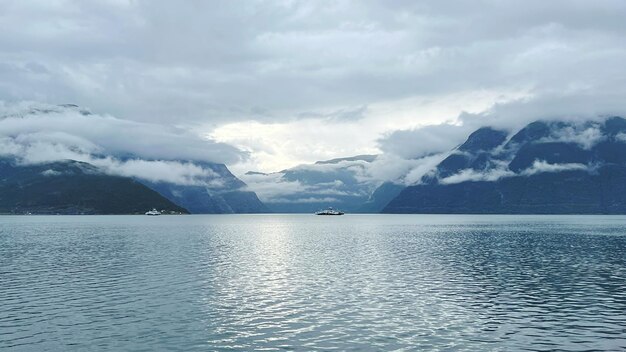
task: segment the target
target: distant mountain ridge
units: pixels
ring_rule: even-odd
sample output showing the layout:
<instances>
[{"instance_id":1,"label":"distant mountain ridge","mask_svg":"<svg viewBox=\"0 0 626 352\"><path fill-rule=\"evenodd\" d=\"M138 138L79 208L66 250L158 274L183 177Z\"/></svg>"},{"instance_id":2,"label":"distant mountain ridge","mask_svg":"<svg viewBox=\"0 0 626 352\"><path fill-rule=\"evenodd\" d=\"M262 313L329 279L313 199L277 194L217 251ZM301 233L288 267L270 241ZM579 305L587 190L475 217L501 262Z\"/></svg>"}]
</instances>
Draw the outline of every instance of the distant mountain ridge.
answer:
<instances>
[{"instance_id":1,"label":"distant mountain ridge","mask_svg":"<svg viewBox=\"0 0 626 352\"><path fill-rule=\"evenodd\" d=\"M588 122L538 121L531 123L507 139L508 133L487 127L482 128L471 134L466 142L455 150L430 173L423 177L420 183L406 188L382 210L387 213L484 213L593 214L626 214L626 120L620 117L613 117L601 122Z\"/></svg>"},{"instance_id":2,"label":"distant mountain ridge","mask_svg":"<svg viewBox=\"0 0 626 352\"><path fill-rule=\"evenodd\" d=\"M449 152L436 149L425 155L409 151L401 155L421 155L414 158L394 154L362 155L324 160L271 173L249 172L238 179L224 164L206 161L204 143L185 144L196 137L177 131L172 134L150 125L148 135L142 132L147 125L134 125L134 133L145 137L132 144L114 134L106 138L90 129L92 122L117 121L113 126L128 126L128 122L101 116L72 104L59 105L29 104L4 111L0 121L15 131L2 134L3 152L0 162L0 213L122 214L142 213L153 207L178 212L205 213L248 213L271 212L307 213L331 206L350 212L423 213L455 213L626 214L626 119L619 117L588 120L535 121L514 132L486 126L475 130L465 141ZM183 153L168 146L188 146ZM162 136L169 136L168 143L160 144ZM230 150L216 147L218 153ZM73 129L78 120L81 129ZM169 157L159 158L163 152Z\"/></svg>"},{"instance_id":3,"label":"distant mountain ridge","mask_svg":"<svg viewBox=\"0 0 626 352\"><path fill-rule=\"evenodd\" d=\"M194 164L210 171L212 176L202 180L205 184L184 185L167 182L152 182L144 180L139 180L169 200L184 207L195 214L264 213L271 211L261 202L255 193L247 189L247 185L232 174L224 164L204 162L194 162Z\"/></svg>"},{"instance_id":4,"label":"distant mountain ridge","mask_svg":"<svg viewBox=\"0 0 626 352\"><path fill-rule=\"evenodd\" d=\"M159 209L185 213L208 214L235 213L256 213L269 211L253 192L247 190L245 184L230 173L224 165L217 164L211 165L219 184L214 188L198 185L182 185L166 182L157 182L107 174L99 168L88 163L71 160L22 165L17 159L3 158L0 162L0 213L101 214L125 214L142 213L154 207Z\"/></svg>"},{"instance_id":5,"label":"distant mountain ridge","mask_svg":"<svg viewBox=\"0 0 626 352\"><path fill-rule=\"evenodd\" d=\"M89 164L71 160L31 165L19 165L14 160L3 158L0 161L0 213L18 214L141 214L153 208L161 210L184 213L189 213L186 209L175 204L144 185L130 178L104 174L97 168Z\"/></svg>"},{"instance_id":6,"label":"distant mountain ridge","mask_svg":"<svg viewBox=\"0 0 626 352\"><path fill-rule=\"evenodd\" d=\"M330 160L318 161L314 163L320 165L327 164L335 164L339 163L343 161L361 161L370 162L374 161L377 157L377 155L367 155L363 154L365 155L359 155L351 157L347 157L331 159Z\"/></svg>"},{"instance_id":7,"label":"distant mountain ridge","mask_svg":"<svg viewBox=\"0 0 626 352\"><path fill-rule=\"evenodd\" d=\"M74 104L55 105L28 102L5 107L0 113L0 122L9 127L0 131L1 154L5 159L5 167L0 170L0 180L22 186L19 180L11 179L11 175L16 173L33 182L29 187L36 187L43 196L37 197L25 191L19 195L32 199L31 209L38 203L45 207L50 202L56 204L49 211L62 211L64 206L78 213L126 213L135 211L133 198L126 198L128 205L119 205L117 210L111 203L108 207L95 206L93 199L76 195L74 191L96 181L101 185L117 183L126 192L138 192L138 188L130 185L145 187L159 196L145 211L162 204L172 208L172 204L186 212L201 213L237 213L268 212L267 208L252 191L248 190L246 184L232 174L224 164L207 161L215 154L210 148L215 145L218 152L232 149L219 147L218 143L209 143L191 133L154 124L141 123L95 114ZM18 194L9 188L3 188L0 192L0 211L11 212L25 204L16 198ZM68 170L59 172L59 177L42 177L55 175L42 175L40 168L48 166L63 169L63 164ZM112 190L108 193L101 193L103 198L111 200L116 191ZM136 205L148 196L138 194ZM85 175L77 177L79 164ZM64 183L64 179L72 179L73 183ZM66 200L68 204L61 204L59 200Z\"/></svg>"},{"instance_id":8,"label":"distant mountain ridge","mask_svg":"<svg viewBox=\"0 0 626 352\"><path fill-rule=\"evenodd\" d=\"M316 162L312 164L305 164L273 173L265 173L250 171L244 175L244 180L257 181L261 178L262 188L269 185L279 194L264 200L266 205L272 212L285 213L311 213L331 206L349 212L363 212L362 206L368 199L371 193L375 189L376 185L367 180L362 179L359 174L367 165L376 159L377 155L360 155L351 157L338 158Z\"/></svg>"}]
</instances>

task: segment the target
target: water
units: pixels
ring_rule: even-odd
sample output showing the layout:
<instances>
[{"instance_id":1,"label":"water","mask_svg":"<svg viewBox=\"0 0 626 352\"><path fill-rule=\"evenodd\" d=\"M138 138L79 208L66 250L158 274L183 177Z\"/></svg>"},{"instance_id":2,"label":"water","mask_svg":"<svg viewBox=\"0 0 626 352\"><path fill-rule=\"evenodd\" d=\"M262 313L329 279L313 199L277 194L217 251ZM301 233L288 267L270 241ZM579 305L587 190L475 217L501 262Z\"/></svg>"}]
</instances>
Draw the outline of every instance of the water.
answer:
<instances>
[{"instance_id":1,"label":"water","mask_svg":"<svg viewBox=\"0 0 626 352\"><path fill-rule=\"evenodd\" d=\"M317 217L309 215L232 215L228 216L42 216L0 217L0 350L19 351L290 350L465 350L469 351L554 350L626 350L626 217L580 216L460 216L348 215L341 217Z\"/></svg>"}]
</instances>

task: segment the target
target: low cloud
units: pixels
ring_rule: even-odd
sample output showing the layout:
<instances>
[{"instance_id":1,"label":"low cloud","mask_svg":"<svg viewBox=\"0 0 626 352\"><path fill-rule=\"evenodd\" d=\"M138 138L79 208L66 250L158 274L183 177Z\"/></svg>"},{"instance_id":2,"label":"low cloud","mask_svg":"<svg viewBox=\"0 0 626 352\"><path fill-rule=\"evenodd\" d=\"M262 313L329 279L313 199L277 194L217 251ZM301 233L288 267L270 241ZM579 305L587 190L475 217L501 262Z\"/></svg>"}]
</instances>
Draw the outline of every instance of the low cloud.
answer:
<instances>
[{"instance_id":1,"label":"low cloud","mask_svg":"<svg viewBox=\"0 0 626 352\"><path fill-rule=\"evenodd\" d=\"M330 197L309 197L307 198L298 198L294 199L282 198L277 198L266 201L266 203L285 203L291 204L314 203L338 203L342 201L336 198Z\"/></svg>"},{"instance_id":2,"label":"low cloud","mask_svg":"<svg viewBox=\"0 0 626 352\"><path fill-rule=\"evenodd\" d=\"M378 140L379 147L384 153L393 154L406 159L412 159L435 153L447 152L462 143L472 131L472 128L464 125L443 124L432 125L406 130L395 131L388 134Z\"/></svg>"},{"instance_id":3,"label":"low cloud","mask_svg":"<svg viewBox=\"0 0 626 352\"><path fill-rule=\"evenodd\" d=\"M435 154L413 159L406 159L394 154L384 154L380 155L372 162L363 164L362 168L355 172L355 178L361 182L378 185L390 181L398 184L411 185L417 183L426 174L434 169L449 153L449 152Z\"/></svg>"},{"instance_id":4,"label":"low cloud","mask_svg":"<svg viewBox=\"0 0 626 352\"><path fill-rule=\"evenodd\" d=\"M577 144L585 150L589 150L607 137L602 132L599 125L595 124L592 126L588 126L577 124L574 125L556 129L552 136L540 140L539 142L561 142Z\"/></svg>"},{"instance_id":5,"label":"low cloud","mask_svg":"<svg viewBox=\"0 0 626 352\"><path fill-rule=\"evenodd\" d=\"M184 162L157 160L146 160L134 159L122 161L110 158L92 159L87 162L100 168L105 172L114 175L133 177L153 182L163 182L172 183L180 185L188 185L205 186L211 188L220 188L224 186L223 181L217 173L210 169L204 168L189 162Z\"/></svg>"},{"instance_id":6,"label":"low cloud","mask_svg":"<svg viewBox=\"0 0 626 352\"><path fill-rule=\"evenodd\" d=\"M616 135L616 139L623 142L626 142L626 133L619 133Z\"/></svg>"},{"instance_id":7,"label":"low cloud","mask_svg":"<svg viewBox=\"0 0 626 352\"><path fill-rule=\"evenodd\" d=\"M577 90L562 93L542 92L536 90L522 97L495 104L479 113L462 112L448 123L429 125L391 132L378 139L378 147L386 154L393 154L405 159L412 159L435 153L447 152L464 142L469 134L481 127L490 127L510 132L515 132L532 122L540 120L555 122L566 122L571 126L555 129L555 134L544 140L544 142L565 142L578 144L585 149L590 149L604 138L598 124L610 116L626 116L626 106L622 93L599 91Z\"/></svg>"},{"instance_id":8,"label":"low cloud","mask_svg":"<svg viewBox=\"0 0 626 352\"><path fill-rule=\"evenodd\" d=\"M10 138L0 138L0 156L16 158L21 165L37 164L69 160L85 162L97 167L104 173L112 175L132 177L154 182L167 182L182 185L200 185L219 189L222 185L220 176L212 170L189 162L161 160L151 160L133 159L121 160L111 157L99 157L77 147L68 147L67 145L48 142L34 142L30 144L22 144ZM45 170L44 176L56 176L60 174L57 170Z\"/></svg>"},{"instance_id":9,"label":"low cloud","mask_svg":"<svg viewBox=\"0 0 626 352\"><path fill-rule=\"evenodd\" d=\"M168 182L183 185L200 185L217 188L222 186L219 176L211 169L201 166L201 162L225 162L229 160L244 158L245 154L230 146L208 140L174 128L168 128L157 125L133 122L119 119L106 115L92 114L76 107L56 106L29 103L9 104L1 103L0 108L0 156L16 158L21 164L35 164L66 160L75 160L90 163L108 174L133 177L153 182Z\"/></svg>"},{"instance_id":10,"label":"low cloud","mask_svg":"<svg viewBox=\"0 0 626 352\"><path fill-rule=\"evenodd\" d=\"M550 164L545 161L541 160L535 160L532 166L522 171L521 174L527 176L547 172L558 172L576 170L587 170L590 168L588 166L583 164L577 163L572 163Z\"/></svg>"},{"instance_id":11,"label":"low cloud","mask_svg":"<svg viewBox=\"0 0 626 352\"><path fill-rule=\"evenodd\" d=\"M529 176L541 173L551 172L551 173L576 170L590 170L590 166L578 163L566 163L552 164L542 160L535 160L530 167L517 173L514 172L508 169L504 164L494 168L486 170L481 170L465 169L456 174L440 179L438 183L446 185L462 183L463 182L474 182L483 181L492 182L497 181L502 178L518 176Z\"/></svg>"},{"instance_id":12,"label":"low cloud","mask_svg":"<svg viewBox=\"0 0 626 352\"><path fill-rule=\"evenodd\" d=\"M283 174L279 173L275 173L271 174L247 174L240 177L248 186L249 189L255 192L260 199L264 202L271 202L276 199L281 199L289 195L300 194L307 191L307 186L298 181L289 181L282 178Z\"/></svg>"},{"instance_id":13,"label":"low cloud","mask_svg":"<svg viewBox=\"0 0 626 352\"><path fill-rule=\"evenodd\" d=\"M41 173L43 176L58 176L63 174L61 172L50 169L46 170Z\"/></svg>"},{"instance_id":14,"label":"low cloud","mask_svg":"<svg viewBox=\"0 0 626 352\"><path fill-rule=\"evenodd\" d=\"M249 173L239 177L247 184L249 189L255 192L261 200L267 203L303 203L330 202L341 197L367 197L375 188L378 183L366 176L370 163L360 160L351 160L332 163L300 165L290 169L268 174ZM317 197L319 196L331 196L329 197Z\"/></svg>"},{"instance_id":15,"label":"low cloud","mask_svg":"<svg viewBox=\"0 0 626 352\"><path fill-rule=\"evenodd\" d=\"M256 173L243 175L241 179L246 182L250 190L256 192L260 199L267 203L282 203L305 202L316 202L317 196L330 196L336 199L343 197L361 197L366 198L381 184L389 181L400 184L409 185L419 182L422 176L434 169L438 163L446 157L449 153L441 153L416 159L405 159L393 154L386 154L380 155L370 162L359 160L342 161L335 163L331 163L300 165L291 169L269 174L260 174ZM288 180L288 175L296 171L300 175L298 180ZM318 177L332 179L331 181L317 181ZM329 201L322 199L318 202L324 202Z\"/></svg>"},{"instance_id":16,"label":"low cloud","mask_svg":"<svg viewBox=\"0 0 626 352\"><path fill-rule=\"evenodd\" d=\"M424 176L434 171L437 165L449 155L449 153L441 153L429 156L416 160L417 162L403 178L403 184L407 185L407 186L419 183Z\"/></svg>"},{"instance_id":17,"label":"low cloud","mask_svg":"<svg viewBox=\"0 0 626 352\"><path fill-rule=\"evenodd\" d=\"M518 130L528 124L537 120L552 121L561 121L584 127L587 122L600 122L610 116L626 116L626 104L623 97L626 91L620 87L624 86L621 82L618 86L610 85L601 85L585 89L581 88L554 92L536 89L532 91L526 96L501 103L494 104L491 108L479 113L461 113L456 120L457 123L474 128L486 126L512 131Z\"/></svg>"},{"instance_id":18,"label":"low cloud","mask_svg":"<svg viewBox=\"0 0 626 352\"><path fill-rule=\"evenodd\" d=\"M444 184L455 184L465 182L490 181L489 182L500 180L500 178L507 177L515 176L515 173L509 170L496 169L483 171L479 171L470 169L465 169L456 174L450 176L439 180L439 183Z\"/></svg>"},{"instance_id":19,"label":"low cloud","mask_svg":"<svg viewBox=\"0 0 626 352\"><path fill-rule=\"evenodd\" d=\"M119 156L130 156L145 159L182 160L228 163L236 162L246 158L247 154L229 145L196 135L184 129L121 119L108 115L87 113L82 109L70 106L58 106L28 102L12 103L0 102L0 137L9 137L22 144L31 144L37 142L56 144L94 153Z\"/></svg>"}]
</instances>

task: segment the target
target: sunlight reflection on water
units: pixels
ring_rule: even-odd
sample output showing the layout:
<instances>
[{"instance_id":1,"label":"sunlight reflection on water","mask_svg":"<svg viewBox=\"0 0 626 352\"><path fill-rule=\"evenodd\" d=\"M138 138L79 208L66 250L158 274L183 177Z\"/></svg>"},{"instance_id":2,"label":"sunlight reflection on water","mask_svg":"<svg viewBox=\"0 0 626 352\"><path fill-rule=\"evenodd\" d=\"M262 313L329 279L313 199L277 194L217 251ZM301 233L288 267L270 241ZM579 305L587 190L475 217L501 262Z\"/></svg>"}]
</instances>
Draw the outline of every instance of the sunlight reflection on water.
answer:
<instances>
[{"instance_id":1,"label":"sunlight reflection on water","mask_svg":"<svg viewBox=\"0 0 626 352\"><path fill-rule=\"evenodd\" d=\"M0 348L21 351L60 350L281 350L401 350L405 349L504 350L626 350L626 217L349 215L341 217L318 217L307 215L172 216L168 217L112 216L0 217Z\"/></svg>"}]
</instances>

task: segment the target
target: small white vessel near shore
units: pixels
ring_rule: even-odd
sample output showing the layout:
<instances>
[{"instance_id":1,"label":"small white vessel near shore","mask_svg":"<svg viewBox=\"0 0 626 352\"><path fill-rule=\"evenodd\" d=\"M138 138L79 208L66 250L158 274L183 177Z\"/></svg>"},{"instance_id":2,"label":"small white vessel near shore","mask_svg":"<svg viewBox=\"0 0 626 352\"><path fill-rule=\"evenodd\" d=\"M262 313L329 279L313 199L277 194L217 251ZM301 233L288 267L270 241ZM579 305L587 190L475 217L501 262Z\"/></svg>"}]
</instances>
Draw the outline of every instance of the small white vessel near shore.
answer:
<instances>
[{"instance_id":1,"label":"small white vessel near shore","mask_svg":"<svg viewBox=\"0 0 626 352\"><path fill-rule=\"evenodd\" d=\"M327 208L329 209L321 210L316 212L315 215L344 215L344 212L340 211L341 210L334 209L331 207Z\"/></svg>"},{"instance_id":2,"label":"small white vessel near shore","mask_svg":"<svg viewBox=\"0 0 626 352\"><path fill-rule=\"evenodd\" d=\"M161 214L161 212L157 210L154 207L153 209L145 213L145 215L154 216L162 215Z\"/></svg>"}]
</instances>

